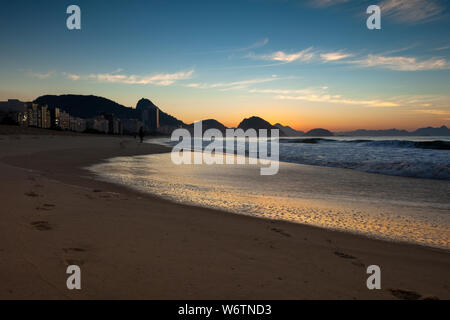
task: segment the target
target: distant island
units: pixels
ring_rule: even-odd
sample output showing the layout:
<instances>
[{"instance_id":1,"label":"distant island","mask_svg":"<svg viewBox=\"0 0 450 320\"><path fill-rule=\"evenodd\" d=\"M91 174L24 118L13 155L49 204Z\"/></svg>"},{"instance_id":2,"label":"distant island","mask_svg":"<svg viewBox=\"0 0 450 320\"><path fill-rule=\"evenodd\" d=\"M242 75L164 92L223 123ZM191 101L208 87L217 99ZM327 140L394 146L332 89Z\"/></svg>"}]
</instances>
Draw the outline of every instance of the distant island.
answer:
<instances>
[{"instance_id":1,"label":"distant island","mask_svg":"<svg viewBox=\"0 0 450 320\"><path fill-rule=\"evenodd\" d=\"M35 126L48 129L55 129L82 132L118 134L136 134L140 127L144 127L147 132L152 132L156 134L169 134L177 128L186 128L193 131L193 124L187 124L173 116L163 111L150 100L143 98L138 101L135 108L127 107L106 98L92 95L68 95L47 95L41 96L31 102L23 102L13 99L0 103L0 124ZM383 130L371 130L361 129L344 132L332 132L323 128L316 128L306 132L300 131L279 123L273 125L267 121L257 116L252 116L242 120L237 127L244 130L251 129L278 129L281 137L326 137L337 136L360 137L372 137L429 136L450 136L450 130L445 126L420 128L411 132L404 130L393 129ZM207 119L202 121L203 131L214 128L224 133L227 127L215 119Z\"/></svg>"},{"instance_id":2,"label":"distant island","mask_svg":"<svg viewBox=\"0 0 450 320\"><path fill-rule=\"evenodd\" d=\"M304 136L309 137L329 137L334 136L334 134L328 130L320 128L316 129L313 129L305 133Z\"/></svg>"}]
</instances>

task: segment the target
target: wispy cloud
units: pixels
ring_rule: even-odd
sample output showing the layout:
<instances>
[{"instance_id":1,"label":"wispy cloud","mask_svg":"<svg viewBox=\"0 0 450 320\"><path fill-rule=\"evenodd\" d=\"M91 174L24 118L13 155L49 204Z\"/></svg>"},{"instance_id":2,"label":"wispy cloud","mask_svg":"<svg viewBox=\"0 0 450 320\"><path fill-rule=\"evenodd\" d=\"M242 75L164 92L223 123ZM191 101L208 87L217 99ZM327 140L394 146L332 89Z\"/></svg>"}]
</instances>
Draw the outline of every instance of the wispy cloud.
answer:
<instances>
[{"instance_id":1,"label":"wispy cloud","mask_svg":"<svg viewBox=\"0 0 450 320\"><path fill-rule=\"evenodd\" d=\"M294 100L312 102L327 103L343 105L353 105L365 107L388 108L398 107L419 108L429 113L438 110L437 108L448 108L449 102L449 96L435 96L431 95L415 96L401 96L379 99L380 98L370 99L358 99L349 97L339 94L330 93L328 87L323 86L321 87L312 87L301 89L255 89L249 90L250 93L271 94L274 99L285 100ZM434 107L434 109L429 109L429 107Z\"/></svg>"},{"instance_id":2,"label":"wispy cloud","mask_svg":"<svg viewBox=\"0 0 450 320\"><path fill-rule=\"evenodd\" d=\"M30 77L41 79L47 79L55 75L55 72L40 73L31 71L28 71L27 74Z\"/></svg>"},{"instance_id":3,"label":"wispy cloud","mask_svg":"<svg viewBox=\"0 0 450 320\"><path fill-rule=\"evenodd\" d=\"M336 61L348 58L353 56L352 54L341 52L343 51L338 51L336 52L332 52L320 54L320 58L326 62L331 61Z\"/></svg>"},{"instance_id":4,"label":"wispy cloud","mask_svg":"<svg viewBox=\"0 0 450 320\"><path fill-rule=\"evenodd\" d=\"M247 88L252 85L262 83L274 81L281 79L274 75L272 77L251 79L238 81L229 82L213 83L190 83L185 85L186 87L204 89L219 89L223 91L238 89L242 89Z\"/></svg>"},{"instance_id":5,"label":"wispy cloud","mask_svg":"<svg viewBox=\"0 0 450 320\"><path fill-rule=\"evenodd\" d=\"M446 110L430 109L421 109L417 110L413 110L420 113L424 113L429 114L443 116L448 116L450 115L450 111Z\"/></svg>"},{"instance_id":6,"label":"wispy cloud","mask_svg":"<svg viewBox=\"0 0 450 320\"><path fill-rule=\"evenodd\" d=\"M288 53L284 51L277 51L273 53L264 55L257 55L251 54L247 56L251 58L268 60L280 63L272 65L274 66L296 62L303 62L314 63L327 62L342 63L350 65L355 65L368 68L380 68L399 71L412 71L435 70L450 69L450 64L445 58L435 57L427 59L420 59L416 57L399 56L395 56L376 54L370 54L366 56L358 56L355 54L346 52L345 50L340 50L328 52L321 50L315 50L311 47L294 53ZM403 51L408 49L406 48L396 51ZM353 59L348 59L352 57L357 57Z\"/></svg>"},{"instance_id":7,"label":"wispy cloud","mask_svg":"<svg viewBox=\"0 0 450 320\"><path fill-rule=\"evenodd\" d=\"M204 51L200 52L200 54L221 53L237 53L241 52L248 51L264 47L265 46L269 43L269 38L265 38L260 41L255 42L247 46L234 48L222 49L215 50L209 51Z\"/></svg>"},{"instance_id":8,"label":"wispy cloud","mask_svg":"<svg viewBox=\"0 0 450 320\"><path fill-rule=\"evenodd\" d=\"M75 74L63 73L66 77L74 81L79 80L95 80L100 82L117 83L129 84L148 85L153 85L166 86L171 85L178 81L190 79L195 70L183 71L175 73L163 73L143 76L139 75L131 75L121 74L122 69L118 69L111 73L80 75Z\"/></svg>"},{"instance_id":9,"label":"wispy cloud","mask_svg":"<svg viewBox=\"0 0 450 320\"><path fill-rule=\"evenodd\" d=\"M247 47L235 49L234 51L246 51L259 48L266 46L269 42L269 38L266 38L261 41L256 42L251 45Z\"/></svg>"},{"instance_id":10,"label":"wispy cloud","mask_svg":"<svg viewBox=\"0 0 450 320\"><path fill-rule=\"evenodd\" d=\"M298 100L312 102L316 102L351 105L358 105L370 107L399 107L399 104L391 101L386 101L374 99L373 100L361 99L352 99L341 96L343 95L330 94L328 91L328 87L324 86L325 87L314 87L297 90L272 89L254 90L250 90L251 93L271 93L275 99L284 100Z\"/></svg>"},{"instance_id":11,"label":"wispy cloud","mask_svg":"<svg viewBox=\"0 0 450 320\"><path fill-rule=\"evenodd\" d=\"M394 56L394 57L369 54L367 57L358 60L350 61L349 63L358 65L364 67L379 67L388 69L392 70L403 71L412 71L435 70L448 69L449 65L448 61L444 58L433 58L426 60L420 60L414 57Z\"/></svg>"},{"instance_id":12,"label":"wispy cloud","mask_svg":"<svg viewBox=\"0 0 450 320\"><path fill-rule=\"evenodd\" d=\"M436 19L445 11L445 7L435 0L384 0L380 5L381 10L383 15L394 19L399 22L413 23L424 22L428 22Z\"/></svg>"},{"instance_id":13,"label":"wispy cloud","mask_svg":"<svg viewBox=\"0 0 450 320\"><path fill-rule=\"evenodd\" d=\"M450 45L446 46L440 47L433 49L433 51L441 51L450 49Z\"/></svg>"},{"instance_id":14,"label":"wispy cloud","mask_svg":"<svg viewBox=\"0 0 450 320\"><path fill-rule=\"evenodd\" d=\"M337 104L352 105L358 105L372 107L398 107L401 105L389 101L375 100L364 100L346 99L338 95L333 96L329 95L294 95L296 96L288 95L279 95L274 98L282 100L301 100L311 102L321 102Z\"/></svg>"},{"instance_id":15,"label":"wispy cloud","mask_svg":"<svg viewBox=\"0 0 450 320\"><path fill-rule=\"evenodd\" d=\"M257 56L252 54L248 57L254 58L273 61L276 61L284 63L290 63L296 61L301 61L305 62L309 61L313 58L315 54L312 51L312 47L305 49L304 50L293 53L287 53L283 51L277 51L273 53L266 55L261 55Z\"/></svg>"},{"instance_id":16,"label":"wispy cloud","mask_svg":"<svg viewBox=\"0 0 450 320\"><path fill-rule=\"evenodd\" d=\"M71 80L78 80L82 77L80 75L68 73L66 72L61 73L67 78Z\"/></svg>"}]
</instances>

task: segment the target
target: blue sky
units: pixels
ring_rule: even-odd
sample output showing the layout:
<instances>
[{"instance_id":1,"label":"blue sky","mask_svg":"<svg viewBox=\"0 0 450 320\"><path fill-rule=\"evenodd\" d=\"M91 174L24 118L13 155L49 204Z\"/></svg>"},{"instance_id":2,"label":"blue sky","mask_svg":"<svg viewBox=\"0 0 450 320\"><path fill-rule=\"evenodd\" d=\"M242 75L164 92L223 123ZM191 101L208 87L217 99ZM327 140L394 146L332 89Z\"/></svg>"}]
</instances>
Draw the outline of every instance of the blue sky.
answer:
<instances>
[{"instance_id":1,"label":"blue sky","mask_svg":"<svg viewBox=\"0 0 450 320\"><path fill-rule=\"evenodd\" d=\"M43 94L75 93L100 95L132 107L142 97L148 97L163 109L187 122L214 117L230 126L236 125L244 117L258 115L272 122L281 122L303 130L318 127L340 130L359 128L401 128L412 129L420 126L450 124L450 25L448 1L430 0L393 0L371 1L352 0L280 1L273 0L207 1L19 1L3 3L0 15L0 36L2 43L0 54L0 99L17 98L29 101ZM382 8L382 30L366 29L366 8L373 3ZM66 27L66 8L72 4L80 5L82 30L69 31Z\"/></svg>"}]
</instances>

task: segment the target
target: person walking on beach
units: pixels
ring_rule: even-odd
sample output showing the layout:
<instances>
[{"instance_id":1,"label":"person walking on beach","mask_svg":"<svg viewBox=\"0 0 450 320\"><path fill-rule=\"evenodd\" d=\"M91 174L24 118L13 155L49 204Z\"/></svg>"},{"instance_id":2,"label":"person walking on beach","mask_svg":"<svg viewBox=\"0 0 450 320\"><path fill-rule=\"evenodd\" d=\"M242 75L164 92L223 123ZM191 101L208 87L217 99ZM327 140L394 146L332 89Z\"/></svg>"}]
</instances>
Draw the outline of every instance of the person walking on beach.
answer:
<instances>
[{"instance_id":1,"label":"person walking on beach","mask_svg":"<svg viewBox=\"0 0 450 320\"><path fill-rule=\"evenodd\" d=\"M143 127L140 127L139 131L140 143L143 143L144 136L144 132Z\"/></svg>"}]
</instances>

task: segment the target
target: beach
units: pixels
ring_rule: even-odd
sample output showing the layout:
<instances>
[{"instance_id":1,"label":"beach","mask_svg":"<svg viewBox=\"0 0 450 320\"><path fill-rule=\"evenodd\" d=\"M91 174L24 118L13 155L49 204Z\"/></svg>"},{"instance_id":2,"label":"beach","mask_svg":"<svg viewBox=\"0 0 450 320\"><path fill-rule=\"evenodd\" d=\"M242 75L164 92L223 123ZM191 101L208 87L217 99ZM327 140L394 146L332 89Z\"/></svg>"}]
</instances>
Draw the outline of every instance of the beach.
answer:
<instances>
[{"instance_id":1,"label":"beach","mask_svg":"<svg viewBox=\"0 0 450 320\"><path fill-rule=\"evenodd\" d=\"M450 254L448 250L379 240L354 234L283 221L246 216L209 208L198 207L177 203L116 184L97 180L86 167L103 162L110 158L165 153L171 149L151 143L141 144L131 137L115 137L73 134L0 126L1 217L0 228L0 299L437 299L450 299ZM66 286L66 267L75 264L82 269L82 289L70 291ZM370 265L380 265L382 290L368 290L366 286L366 268Z\"/></svg>"}]
</instances>

